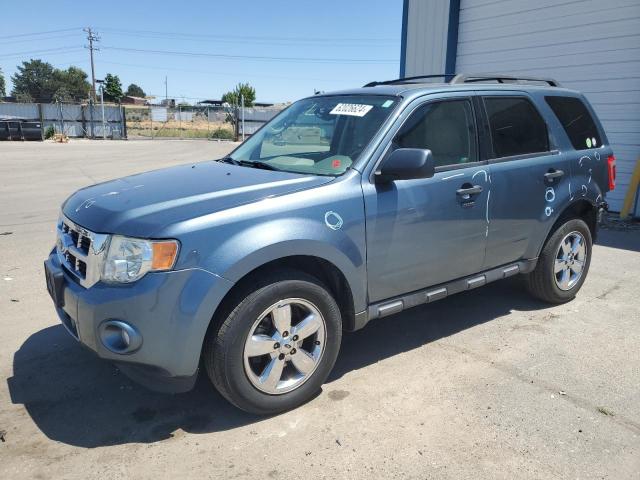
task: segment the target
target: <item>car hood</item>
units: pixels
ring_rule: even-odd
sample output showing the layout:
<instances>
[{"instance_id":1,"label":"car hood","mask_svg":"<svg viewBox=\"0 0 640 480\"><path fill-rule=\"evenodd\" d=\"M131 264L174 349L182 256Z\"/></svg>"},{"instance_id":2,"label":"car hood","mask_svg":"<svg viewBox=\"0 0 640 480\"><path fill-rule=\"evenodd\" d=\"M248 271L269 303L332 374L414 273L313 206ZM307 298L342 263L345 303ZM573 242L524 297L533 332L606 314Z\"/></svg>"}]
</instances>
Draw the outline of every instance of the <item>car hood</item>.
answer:
<instances>
[{"instance_id":1,"label":"car hood","mask_svg":"<svg viewBox=\"0 0 640 480\"><path fill-rule=\"evenodd\" d=\"M321 185L332 181L335 177L305 175L238 166L211 161L189 165L178 166L134 175L98 184L79 190L68 198L63 205L63 212L69 219L85 228L98 233L112 233L140 237L152 237L165 226L255 201Z\"/></svg>"}]
</instances>

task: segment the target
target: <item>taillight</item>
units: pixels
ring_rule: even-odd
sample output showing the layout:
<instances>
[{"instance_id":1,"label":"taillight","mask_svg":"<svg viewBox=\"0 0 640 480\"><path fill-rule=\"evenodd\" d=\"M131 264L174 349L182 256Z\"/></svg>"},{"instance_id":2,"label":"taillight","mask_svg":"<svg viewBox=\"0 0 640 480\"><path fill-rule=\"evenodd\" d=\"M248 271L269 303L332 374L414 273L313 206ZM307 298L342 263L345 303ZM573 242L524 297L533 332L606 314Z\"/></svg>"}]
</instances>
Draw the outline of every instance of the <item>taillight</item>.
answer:
<instances>
[{"instance_id":1,"label":"taillight","mask_svg":"<svg viewBox=\"0 0 640 480\"><path fill-rule=\"evenodd\" d=\"M615 189L616 175L616 161L614 155L610 155L607 159L609 191L610 191Z\"/></svg>"}]
</instances>

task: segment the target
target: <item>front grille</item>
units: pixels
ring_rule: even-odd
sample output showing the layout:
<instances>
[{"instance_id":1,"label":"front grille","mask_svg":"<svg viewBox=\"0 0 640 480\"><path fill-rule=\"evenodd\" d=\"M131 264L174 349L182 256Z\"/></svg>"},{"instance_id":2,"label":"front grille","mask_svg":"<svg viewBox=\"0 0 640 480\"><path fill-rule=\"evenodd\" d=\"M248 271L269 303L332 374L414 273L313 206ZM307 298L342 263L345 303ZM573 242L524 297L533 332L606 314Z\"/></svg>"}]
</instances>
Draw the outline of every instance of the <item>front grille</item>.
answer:
<instances>
[{"instance_id":1,"label":"front grille","mask_svg":"<svg viewBox=\"0 0 640 480\"><path fill-rule=\"evenodd\" d=\"M62 215L57 227L57 237L56 250L60 261L66 270L83 286L90 287L99 280L101 263L108 235L94 233L76 224Z\"/></svg>"}]
</instances>

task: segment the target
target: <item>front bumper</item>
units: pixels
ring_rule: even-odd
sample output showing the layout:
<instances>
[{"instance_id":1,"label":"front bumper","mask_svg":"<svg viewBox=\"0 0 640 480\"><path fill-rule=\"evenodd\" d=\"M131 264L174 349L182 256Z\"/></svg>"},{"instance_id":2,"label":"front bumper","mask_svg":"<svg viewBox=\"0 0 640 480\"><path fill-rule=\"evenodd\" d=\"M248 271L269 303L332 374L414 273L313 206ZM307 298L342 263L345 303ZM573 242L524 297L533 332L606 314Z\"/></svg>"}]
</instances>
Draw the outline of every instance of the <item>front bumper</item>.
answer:
<instances>
[{"instance_id":1,"label":"front bumper","mask_svg":"<svg viewBox=\"0 0 640 480\"><path fill-rule=\"evenodd\" d=\"M132 284L112 285L99 282L90 288L84 288L62 266L54 249L46 261L46 268L55 275L63 277L58 288L59 301L56 310L61 321L72 336L100 357L117 363L125 374L148 387L156 390L176 392L190 390L195 382L204 337L215 310L233 284L225 279L201 269L190 269L165 272L150 273ZM131 353L119 354L107 349L100 338L100 325L109 320L119 320L131 325L140 333L142 340L140 347Z\"/></svg>"}]
</instances>

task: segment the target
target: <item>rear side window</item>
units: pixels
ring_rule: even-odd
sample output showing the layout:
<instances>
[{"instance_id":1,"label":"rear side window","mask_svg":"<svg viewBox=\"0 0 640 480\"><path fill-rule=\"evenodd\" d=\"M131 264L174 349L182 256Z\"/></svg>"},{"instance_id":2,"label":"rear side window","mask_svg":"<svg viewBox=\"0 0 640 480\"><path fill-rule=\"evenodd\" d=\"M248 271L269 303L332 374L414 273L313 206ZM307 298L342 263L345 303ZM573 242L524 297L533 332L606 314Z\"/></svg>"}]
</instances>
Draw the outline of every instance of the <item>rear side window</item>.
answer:
<instances>
[{"instance_id":1,"label":"rear side window","mask_svg":"<svg viewBox=\"0 0 640 480\"><path fill-rule=\"evenodd\" d=\"M394 147L399 148L410 148L431 149L436 167L459 165L477 161L475 125L472 106L469 100L463 99L427 103L416 109L407 120L394 140Z\"/></svg>"},{"instance_id":2,"label":"rear side window","mask_svg":"<svg viewBox=\"0 0 640 480\"><path fill-rule=\"evenodd\" d=\"M497 157L507 157L549 151L549 144L546 124L540 114L528 99L520 97L485 97L484 99L489 121L494 151Z\"/></svg>"},{"instance_id":3,"label":"rear side window","mask_svg":"<svg viewBox=\"0 0 640 480\"><path fill-rule=\"evenodd\" d=\"M580 150L590 148L595 148L601 145L601 140L598 129L591 115L581 99L575 97L547 96L544 98L559 120L568 136L572 145L576 150Z\"/></svg>"}]
</instances>

